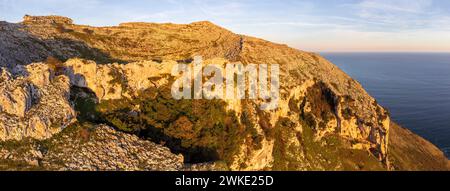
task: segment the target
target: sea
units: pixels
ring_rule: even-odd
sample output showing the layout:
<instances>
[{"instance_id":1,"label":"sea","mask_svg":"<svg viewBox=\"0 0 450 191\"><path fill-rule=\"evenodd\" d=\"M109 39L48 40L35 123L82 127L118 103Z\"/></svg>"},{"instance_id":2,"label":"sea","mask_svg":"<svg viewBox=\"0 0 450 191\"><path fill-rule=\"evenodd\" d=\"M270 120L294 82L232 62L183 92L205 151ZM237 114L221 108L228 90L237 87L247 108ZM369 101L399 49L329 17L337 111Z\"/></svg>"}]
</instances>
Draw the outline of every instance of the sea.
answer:
<instances>
[{"instance_id":1,"label":"sea","mask_svg":"<svg viewBox=\"0 0 450 191\"><path fill-rule=\"evenodd\" d=\"M437 146L449 157L450 155L450 53L319 53L324 57L336 65L353 78L360 82L370 95L377 99L378 103L389 110L394 121L406 128L430 141Z\"/></svg>"}]
</instances>

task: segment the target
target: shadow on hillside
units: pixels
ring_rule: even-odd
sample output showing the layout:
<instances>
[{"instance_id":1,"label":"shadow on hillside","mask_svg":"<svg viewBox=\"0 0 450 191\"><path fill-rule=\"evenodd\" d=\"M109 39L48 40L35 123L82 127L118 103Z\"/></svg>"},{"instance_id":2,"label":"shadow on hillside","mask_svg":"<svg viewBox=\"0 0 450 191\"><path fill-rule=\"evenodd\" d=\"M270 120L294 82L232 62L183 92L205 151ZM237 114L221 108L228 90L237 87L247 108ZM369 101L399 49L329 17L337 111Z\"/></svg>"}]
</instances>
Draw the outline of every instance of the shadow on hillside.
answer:
<instances>
[{"instance_id":1,"label":"shadow on hillside","mask_svg":"<svg viewBox=\"0 0 450 191\"><path fill-rule=\"evenodd\" d=\"M104 52L99 49L92 47L84 42L76 40L63 38L57 38L59 39L46 40L45 43L49 45L49 47L55 47L59 48L59 46L63 45L61 48L69 51L66 52L59 52L58 49L52 48L53 57L54 56L62 61L65 61L71 58L80 58L88 60L93 60L98 64L119 63L123 64L128 62L118 59L114 58L108 53Z\"/></svg>"},{"instance_id":2,"label":"shadow on hillside","mask_svg":"<svg viewBox=\"0 0 450 191\"><path fill-rule=\"evenodd\" d=\"M0 38L4 42L0 50L0 55L2 55L2 59L0 59L0 66L7 66L26 65L37 62L43 62L49 57L54 57L62 61L65 61L71 58L80 58L94 61L100 64L113 63L115 62L120 63L126 63L126 61L115 58L110 54L88 44L88 42L81 40L75 40L80 38L72 34L70 30L59 31L72 36L75 38L62 38L60 37L44 39L29 32L24 25L20 24L8 23L4 22L0 24L0 33L5 39ZM55 29L59 26L55 23ZM87 33L86 36L90 36Z\"/></svg>"},{"instance_id":3,"label":"shadow on hillside","mask_svg":"<svg viewBox=\"0 0 450 191\"><path fill-rule=\"evenodd\" d=\"M238 152L240 146L249 135L255 134L254 129L241 124L237 116L234 112L227 111L226 104L223 100L176 100L172 98L169 85L158 87L153 87L141 92L138 96L132 99L110 100L103 100L99 103L95 94L88 89L73 87L71 99L74 104L75 109L79 112L78 120L84 122L88 122L97 124L102 123L106 124L124 132L134 134L144 139L166 146L174 153L183 155L186 163L196 163L216 161L222 161L229 162L234 155Z\"/></svg>"}]
</instances>

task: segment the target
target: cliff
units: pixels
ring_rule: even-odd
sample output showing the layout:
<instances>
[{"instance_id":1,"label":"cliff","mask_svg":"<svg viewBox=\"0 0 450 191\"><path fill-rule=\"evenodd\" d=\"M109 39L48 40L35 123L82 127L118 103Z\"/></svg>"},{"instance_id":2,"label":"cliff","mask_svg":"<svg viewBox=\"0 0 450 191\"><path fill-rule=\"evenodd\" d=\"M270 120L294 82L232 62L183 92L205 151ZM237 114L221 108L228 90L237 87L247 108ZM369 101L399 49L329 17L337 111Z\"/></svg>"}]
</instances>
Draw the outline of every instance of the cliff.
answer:
<instances>
[{"instance_id":1,"label":"cliff","mask_svg":"<svg viewBox=\"0 0 450 191\"><path fill-rule=\"evenodd\" d=\"M420 169L441 170L448 169L448 160L431 144L423 140L419 151L415 153L413 145L420 138L404 131L391 123L389 115L359 84L334 65L317 54L305 52L256 38L236 34L208 22L199 22L186 25L143 23L127 23L111 27L93 27L73 24L70 19L56 16L40 17L26 16L23 22L18 24L0 23L0 64L3 68L0 84L0 138L8 142L28 139L51 140L70 124L81 126L89 123L93 130L102 122L114 128L111 132L134 134L150 140L184 156L184 163L191 168L223 168L233 170L381 170L391 169L412 170ZM178 63L191 64L193 56L203 56L204 65L233 63L280 64L280 98L278 110L262 111L257 107L263 100L174 100L170 98L170 85L173 81L170 73L173 66ZM66 169L111 169L112 167L81 168L86 165L92 165L93 155L87 155L77 163L63 162ZM154 153L162 161L170 160L169 154ZM63 61L54 63L45 59L51 56ZM116 163L115 169L135 169L131 164L124 168L119 168ZM56 144L60 147L70 147L70 144ZM180 169L177 165L166 170ZM433 158L432 162L426 162L425 158ZM153 167L147 169L162 169L166 167ZM48 161L44 155L41 160ZM421 160L414 164L414 159ZM44 168L49 166L37 164ZM135 149L131 145L127 149ZM20 142L21 147L27 146Z\"/></svg>"},{"instance_id":2,"label":"cliff","mask_svg":"<svg viewBox=\"0 0 450 191\"><path fill-rule=\"evenodd\" d=\"M2 75L0 83L0 140L20 140L26 137L32 137L38 139L50 138L54 134L58 132L74 121L76 114L69 102L70 85L69 78L65 76L53 76L50 72L48 66L44 64L31 64L23 67L21 66L15 68L15 74L9 73L5 68L1 69Z\"/></svg>"}]
</instances>

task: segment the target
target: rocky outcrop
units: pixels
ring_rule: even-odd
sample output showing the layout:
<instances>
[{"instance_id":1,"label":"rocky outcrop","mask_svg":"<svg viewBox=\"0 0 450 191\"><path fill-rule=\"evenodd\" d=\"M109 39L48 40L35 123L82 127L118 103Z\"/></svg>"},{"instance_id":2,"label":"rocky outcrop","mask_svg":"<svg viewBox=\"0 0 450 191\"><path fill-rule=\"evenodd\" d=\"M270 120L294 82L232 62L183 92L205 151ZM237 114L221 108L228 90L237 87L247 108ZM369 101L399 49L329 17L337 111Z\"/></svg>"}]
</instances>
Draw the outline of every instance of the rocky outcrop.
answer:
<instances>
[{"instance_id":1,"label":"rocky outcrop","mask_svg":"<svg viewBox=\"0 0 450 191\"><path fill-rule=\"evenodd\" d=\"M48 68L46 64L34 64L23 67L14 68L17 76L13 77L5 68L2 72L4 76L10 76L0 81L0 140L20 140L26 137L32 137L38 139L43 139L51 137L54 134L59 132L73 121L75 117L75 113L68 100L70 89L70 84L69 79L65 76L53 76Z\"/></svg>"},{"instance_id":2,"label":"rocky outcrop","mask_svg":"<svg viewBox=\"0 0 450 191\"><path fill-rule=\"evenodd\" d=\"M147 61L124 64L105 64L101 65L91 61L76 59L71 59L64 63L65 73L71 80L71 85L79 87L88 88L93 91L99 100L109 100L120 99L125 97L130 98L137 95L138 92L146 89L168 83L167 75L170 75L172 68L177 62L165 62L161 64L151 61Z\"/></svg>"},{"instance_id":3,"label":"rocky outcrop","mask_svg":"<svg viewBox=\"0 0 450 191\"><path fill-rule=\"evenodd\" d=\"M0 67L5 67L12 68L18 65L23 65L30 64L34 62L39 62L45 60L47 57L52 55L52 53L48 48L44 41L36 37L25 30L25 26L20 24L16 24L8 23L0 21L0 53Z\"/></svg>"},{"instance_id":4,"label":"rocky outcrop","mask_svg":"<svg viewBox=\"0 0 450 191\"><path fill-rule=\"evenodd\" d=\"M183 166L183 156L172 154L169 149L149 141L141 140L136 136L130 135L116 131L110 127L102 125L93 127L75 126L70 127L58 135L46 141L28 141L20 143L8 142L0 143L0 169L6 169L11 170L11 166L7 166L4 164L21 164L17 170L29 170L31 169L50 170L101 171L112 170L153 170L168 171L181 170Z\"/></svg>"},{"instance_id":5,"label":"rocky outcrop","mask_svg":"<svg viewBox=\"0 0 450 191\"><path fill-rule=\"evenodd\" d=\"M236 34L208 22L197 22L186 25L143 23L127 23L111 27L93 27L73 24L71 19L54 16L39 17L26 16L20 24L0 23L0 66L4 66L0 78L0 137L5 140L29 137L40 139L49 138L68 125L75 115L68 98L70 86L84 88L94 93L99 102L118 103L113 101L133 100L132 111L124 113L129 119L140 115L141 105L136 101L145 90L162 91L161 87L170 86L172 68L176 63L190 64L195 56L202 56L205 64L216 64L223 65L228 63L257 64L280 64L280 99L278 109L270 111L261 111L258 107L263 100L224 100L223 106L227 109L228 118L224 121L243 128L239 138L233 141L235 152L226 159L227 169L236 170L381 170L390 168L390 146L391 122L387 111L356 82L334 65L315 53L309 53L259 39ZM131 155L113 144L122 141L111 134L123 134L101 127L95 143L89 145L74 143L77 148L83 149L84 154L71 155L72 159L62 162L61 169L76 170L115 169L179 169L178 165L157 167L140 159L141 154ZM103 144L109 145L119 159L106 163L92 154L96 148L107 149ZM144 120L161 128L163 133L174 133L177 139L192 138L192 134L185 135L163 130L175 126L174 122L160 123L147 116ZM42 60L49 56L54 56L64 61L57 71L44 63L30 64ZM164 105L157 105L156 119L160 120L171 113ZM60 155L49 154L46 160L50 166L59 164ZM214 168L216 163L193 164L188 168L197 169ZM56 152L71 153L70 144L60 144L65 148ZM192 124L180 130L192 131ZM101 159L111 157L105 152ZM143 155L151 155L144 148ZM132 142L142 142L135 137ZM196 119L204 116L189 116ZM171 156L167 155L169 161L173 161ZM195 112L191 115L203 115Z\"/></svg>"},{"instance_id":6,"label":"rocky outcrop","mask_svg":"<svg viewBox=\"0 0 450 191\"><path fill-rule=\"evenodd\" d=\"M59 24L57 23L64 24L73 24L73 20L69 18L60 16L35 16L25 15L23 18L23 23L26 24L39 24L43 25L48 24Z\"/></svg>"},{"instance_id":7,"label":"rocky outcrop","mask_svg":"<svg viewBox=\"0 0 450 191\"><path fill-rule=\"evenodd\" d=\"M332 85L313 79L309 79L302 84L288 91L284 88L280 94L285 98L280 101L280 107L274 111L266 112L264 116L258 116L258 111L255 103L250 103L251 107L245 107L231 100L229 104L233 106L229 108L239 119L243 114L243 109L248 113L253 113L254 118L248 120L253 121L268 120L267 124L255 123L254 127L260 135L266 137L261 143L262 147L257 149L247 147L250 143L242 143L240 154L236 155L235 163L230 166L231 169L252 170L271 168L274 160L273 155L275 143L264 133L267 129L276 128L275 124L283 118L289 120L297 133L303 133L304 128L311 128L314 132L314 141L321 142L323 137L331 135L339 135L342 139L351 143L348 147L353 149L370 151L378 160L386 162L387 156L387 141L389 126L389 117L382 107L378 106L375 101L365 108L367 113L367 109L373 109L373 114L367 119L357 113L357 101L347 95L339 95ZM100 100L111 100L127 98L132 98L145 89L154 88L165 85L170 86L169 81L171 69L177 63L173 61L166 61L159 63L149 61L125 64L107 64L100 65L95 62L77 59L72 59L64 63L67 75L71 79L72 85L85 88L91 89ZM219 64L232 63L224 59L205 60L205 65L210 63ZM296 78L300 76L289 76L284 72L280 74L285 78ZM297 143L298 149L303 150L302 145ZM281 87L289 85L282 82ZM361 96L366 96L365 92L361 92Z\"/></svg>"}]
</instances>

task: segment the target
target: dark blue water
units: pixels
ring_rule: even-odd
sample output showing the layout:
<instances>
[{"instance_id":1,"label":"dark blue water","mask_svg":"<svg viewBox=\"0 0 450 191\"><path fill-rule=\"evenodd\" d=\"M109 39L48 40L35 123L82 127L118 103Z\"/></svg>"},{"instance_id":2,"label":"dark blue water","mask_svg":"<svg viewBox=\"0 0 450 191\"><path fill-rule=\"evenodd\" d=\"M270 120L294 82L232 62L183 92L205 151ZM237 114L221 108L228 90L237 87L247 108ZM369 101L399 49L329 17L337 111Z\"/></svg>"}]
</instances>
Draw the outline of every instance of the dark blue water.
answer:
<instances>
[{"instance_id":1,"label":"dark blue water","mask_svg":"<svg viewBox=\"0 0 450 191\"><path fill-rule=\"evenodd\" d=\"M381 105L389 109L393 119L398 123L430 141L436 145L445 152L447 156L450 156L450 53L322 53L322 55L339 67L353 78L360 82L363 86L372 96L376 98Z\"/></svg>"}]
</instances>

